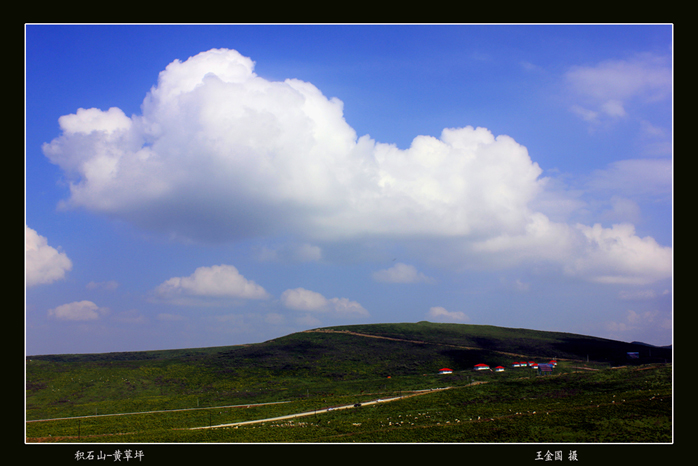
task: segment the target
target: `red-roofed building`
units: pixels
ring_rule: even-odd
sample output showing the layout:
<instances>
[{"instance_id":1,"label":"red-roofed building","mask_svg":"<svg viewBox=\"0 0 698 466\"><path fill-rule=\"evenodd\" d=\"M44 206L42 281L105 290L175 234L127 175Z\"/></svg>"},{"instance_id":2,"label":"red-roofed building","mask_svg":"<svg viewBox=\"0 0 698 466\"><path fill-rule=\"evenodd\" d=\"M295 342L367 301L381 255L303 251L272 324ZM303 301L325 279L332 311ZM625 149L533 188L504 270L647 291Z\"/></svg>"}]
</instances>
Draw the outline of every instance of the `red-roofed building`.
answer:
<instances>
[{"instance_id":1,"label":"red-roofed building","mask_svg":"<svg viewBox=\"0 0 698 466\"><path fill-rule=\"evenodd\" d=\"M452 369L448 368L443 368L439 370L439 374L451 374L453 372Z\"/></svg>"},{"instance_id":2,"label":"red-roofed building","mask_svg":"<svg viewBox=\"0 0 698 466\"><path fill-rule=\"evenodd\" d=\"M474 370L489 370L489 366L485 364L478 364L474 366Z\"/></svg>"},{"instance_id":3,"label":"red-roofed building","mask_svg":"<svg viewBox=\"0 0 698 466\"><path fill-rule=\"evenodd\" d=\"M496 372L500 372L504 371L504 367L502 366L499 366L495 367L494 371Z\"/></svg>"}]
</instances>

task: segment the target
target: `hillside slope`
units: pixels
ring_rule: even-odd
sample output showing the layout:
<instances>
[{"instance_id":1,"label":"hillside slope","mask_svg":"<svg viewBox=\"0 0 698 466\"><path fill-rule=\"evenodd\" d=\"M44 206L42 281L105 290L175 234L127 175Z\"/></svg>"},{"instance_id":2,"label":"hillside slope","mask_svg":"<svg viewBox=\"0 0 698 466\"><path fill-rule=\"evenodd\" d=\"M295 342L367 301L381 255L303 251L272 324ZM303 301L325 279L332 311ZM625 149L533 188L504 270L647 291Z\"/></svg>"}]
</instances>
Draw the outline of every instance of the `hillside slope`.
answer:
<instances>
[{"instance_id":1,"label":"hillside slope","mask_svg":"<svg viewBox=\"0 0 698 466\"><path fill-rule=\"evenodd\" d=\"M644 362L667 362L671 360L671 348L655 347L638 342L628 343L614 340L569 333L480 325L431 323L425 321L417 323L355 325L334 327L312 331L326 331L343 332L417 342L494 352L502 355L521 356L536 358L550 358L587 360L612 364L626 364L628 352L637 352Z\"/></svg>"},{"instance_id":2,"label":"hillside slope","mask_svg":"<svg viewBox=\"0 0 698 466\"><path fill-rule=\"evenodd\" d=\"M444 366L467 379L474 365L481 363L508 367L513 361L524 360L546 361L552 358L613 365L671 361L671 350L572 334L474 325L420 323L357 325L322 328L292 334L258 344L191 349L97 354L29 356L26 363L26 395L27 417L33 419L99 412L130 412L190 406L276 401L316 393L350 393L385 388L387 377L391 378L391 386L397 389L412 389L433 384L431 378ZM629 351L641 353L639 359L627 360Z\"/></svg>"}]
</instances>

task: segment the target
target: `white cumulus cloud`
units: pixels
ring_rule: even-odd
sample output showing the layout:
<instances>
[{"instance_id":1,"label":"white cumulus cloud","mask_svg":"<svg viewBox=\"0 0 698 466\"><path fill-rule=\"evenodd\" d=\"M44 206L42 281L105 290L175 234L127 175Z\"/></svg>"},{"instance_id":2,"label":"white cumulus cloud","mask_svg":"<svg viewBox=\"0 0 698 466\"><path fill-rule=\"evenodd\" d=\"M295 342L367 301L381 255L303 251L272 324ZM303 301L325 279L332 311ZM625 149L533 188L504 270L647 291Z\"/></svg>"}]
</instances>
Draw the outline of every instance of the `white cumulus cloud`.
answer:
<instances>
[{"instance_id":1,"label":"white cumulus cloud","mask_svg":"<svg viewBox=\"0 0 698 466\"><path fill-rule=\"evenodd\" d=\"M417 135L407 149L373 140L369 135L359 137L344 119L342 101L327 97L313 84L294 79L273 82L255 74L253 60L231 49L214 49L168 65L143 100L141 115L126 116L120 109L82 109L58 119L62 134L42 147L46 156L63 170L71 191L62 206L102 213L175 238L219 242L274 235L298 238L303 246L291 254L288 249L264 249L259 257L277 260L285 254L297 260L319 260L323 254L318 245L333 241L385 239L391 241L435 240L450 247L434 247L430 259L491 266L545 260L587 277L597 264L607 277L666 277L667 249L632 235L622 243L628 254L614 253L612 261L597 253L599 238L613 236L619 230L575 226L555 222L531 207L544 196L548 205L554 205L539 166L530 159L527 149L507 135L494 136L487 128L445 128L439 136ZM629 99L662 99L666 91L667 65L651 56L572 70L568 77L578 91L595 99L595 111L621 116ZM653 181L652 188L666 191L667 177L653 179L648 165L619 162L608 170L629 175L640 171ZM170 279L159 291L192 293L200 289L195 277ZM594 177L599 189L605 184L604 173ZM629 180L627 189L638 187Z\"/></svg>"},{"instance_id":2,"label":"white cumulus cloud","mask_svg":"<svg viewBox=\"0 0 698 466\"><path fill-rule=\"evenodd\" d=\"M285 307L296 310L311 311L319 311L326 310L328 302L326 298L319 293L309 290L301 288L297 288L295 289L289 289L283 292L281 296L281 301Z\"/></svg>"},{"instance_id":3,"label":"white cumulus cloud","mask_svg":"<svg viewBox=\"0 0 698 466\"><path fill-rule=\"evenodd\" d=\"M155 289L156 296L168 300L176 300L180 297L202 297L256 299L265 299L269 297L264 288L252 281L245 278L234 266L222 264L209 267L199 267L188 277L173 277L164 282Z\"/></svg>"},{"instance_id":4,"label":"white cumulus cloud","mask_svg":"<svg viewBox=\"0 0 698 466\"><path fill-rule=\"evenodd\" d=\"M58 306L48 311L48 316L54 318L61 320L80 321L87 321L96 320L109 312L106 308L102 308L90 301L84 300Z\"/></svg>"},{"instance_id":5,"label":"white cumulus cloud","mask_svg":"<svg viewBox=\"0 0 698 466\"><path fill-rule=\"evenodd\" d=\"M34 230L25 225L25 252L26 284L28 287L40 284L49 284L53 282L64 278L66 273L72 269L72 263L65 253L58 250L48 245L47 239L39 234Z\"/></svg>"},{"instance_id":6,"label":"white cumulus cloud","mask_svg":"<svg viewBox=\"0 0 698 466\"><path fill-rule=\"evenodd\" d=\"M356 301L351 301L347 298L325 298L322 294L302 288L290 289L283 292L280 298L283 305L288 308L299 311L306 311L324 313L329 313L336 316L342 317L365 316L369 315L368 311Z\"/></svg>"},{"instance_id":7,"label":"white cumulus cloud","mask_svg":"<svg viewBox=\"0 0 698 466\"><path fill-rule=\"evenodd\" d=\"M343 118L343 102L326 97L311 83L290 79L280 82L269 81L254 74L254 63L234 50L213 50L168 65L144 100L141 115L127 116L119 109L82 109L58 119L63 135L44 145L45 156L62 168L70 184L70 195L63 207L80 207L122 218L144 227L199 240L225 240L281 231L331 238L370 234L411 235L424 233L441 235L489 233L493 229L517 229L525 220L526 204L540 189L540 169L529 157L526 149L507 136L494 137L486 128L446 128L439 138L419 135L406 151L356 134Z\"/></svg>"},{"instance_id":8,"label":"white cumulus cloud","mask_svg":"<svg viewBox=\"0 0 698 466\"><path fill-rule=\"evenodd\" d=\"M503 235L475 244L472 251L484 263L487 259L492 266L513 266L523 262L560 264L566 274L599 283L634 284L647 284L670 278L673 271L673 248L659 245L652 237L638 237L632 224L618 224L606 229L599 224L590 226L579 224L572 226L551 222L543 215L534 216L524 235Z\"/></svg>"},{"instance_id":9,"label":"white cumulus cloud","mask_svg":"<svg viewBox=\"0 0 698 466\"><path fill-rule=\"evenodd\" d=\"M668 247L662 247L651 237L641 238L635 235L634 227L629 224L622 224L614 225L609 229L597 224L591 227L577 224L577 228L586 240L585 247L585 253L566 265L565 271L573 275L580 275L600 283L643 284L647 284L670 277L672 273L672 249Z\"/></svg>"}]
</instances>

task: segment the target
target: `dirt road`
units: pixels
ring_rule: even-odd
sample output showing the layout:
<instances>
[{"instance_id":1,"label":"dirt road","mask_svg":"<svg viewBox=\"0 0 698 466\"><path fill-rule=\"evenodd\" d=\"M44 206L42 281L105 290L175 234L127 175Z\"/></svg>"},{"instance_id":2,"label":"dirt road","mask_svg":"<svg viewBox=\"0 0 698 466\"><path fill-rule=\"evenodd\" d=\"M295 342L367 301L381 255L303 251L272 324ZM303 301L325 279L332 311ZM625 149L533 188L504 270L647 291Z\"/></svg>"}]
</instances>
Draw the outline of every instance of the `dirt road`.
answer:
<instances>
[{"instance_id":1,"label":"dirt road","mask_svg":"<svg viewBox=\"0 0 698 466\"><path fill-rule=\"evenodd\" d=\"M331 411L347 409L356 407L352 404L342 406L325 408L306 412L287 415L271 418L254 420L223 424L212 426L206 426L191 428L189 430L206 429L227 427L231 427L268 422L272 422L308 416L326 413ZM374 404L389 402L410 397L451 389L452 387L444 387L435 389L423 390L406 395L395 397L375 400L361 403L361 407Z\"/></svg>"}]
</instances>

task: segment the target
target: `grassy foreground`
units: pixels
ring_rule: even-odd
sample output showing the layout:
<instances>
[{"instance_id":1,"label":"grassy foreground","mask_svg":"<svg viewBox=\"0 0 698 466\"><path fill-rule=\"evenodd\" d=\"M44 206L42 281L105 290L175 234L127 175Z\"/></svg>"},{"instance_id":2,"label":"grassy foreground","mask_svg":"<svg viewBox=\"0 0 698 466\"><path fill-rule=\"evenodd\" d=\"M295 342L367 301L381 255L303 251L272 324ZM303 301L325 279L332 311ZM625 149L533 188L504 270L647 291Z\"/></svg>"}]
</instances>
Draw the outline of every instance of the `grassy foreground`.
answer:
<instances>
[{"instance_id":1,"label":"grassy foreground","mask_svg":"<svg viewBox=\"0 0 698 466\"><path fill-rule=\"evenodd\" d=\"M484 327L421 323L342 327L292 335L260 344L234 347L92 355L51 355L26 359L26 442L133 443L523 443L533 442L608 443L666 443L672 441L672 363L659 348L635 361L626 361L624 352L638 348L629 344L573 335ZM544 363L550 355L559 359L553 374L543 375L530 368L510 368L511 360L534 358ZM473 364L507 365L504 372L472 371ZM441 367L453 368L453 374L437 374ZM309 415L276 420L269 419L301 413Z\"/></svg>"},{"instance_id":2,"label":"grassy foreground","mask_svg":"<svg viewBox=\"0 0 698 466\"><path fill-rule=\"evenodd\" d=\"M407 442L444 442L509 443L532 442L608 442L623 443L672 442L672 410L671 367L667 365L649 366L566 373L550 376L533 376L485 381L472 385L455 385L449 390L436 390L413 396L408 393L383 393L386 398L396 395L401 399L342 410L327 410L330 407L376 400L376 394L311 397L286 403L193 409L114 416L99 416L27 423L27 441L32 442L184 442L269 443L300 442L329 443L340 442L386 443ZM308 412L314 413L303 417L227 427L214 426ZM442 383L456 382L453 376L443 376Z\"/></svg>"}]
</instances>

